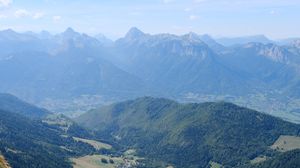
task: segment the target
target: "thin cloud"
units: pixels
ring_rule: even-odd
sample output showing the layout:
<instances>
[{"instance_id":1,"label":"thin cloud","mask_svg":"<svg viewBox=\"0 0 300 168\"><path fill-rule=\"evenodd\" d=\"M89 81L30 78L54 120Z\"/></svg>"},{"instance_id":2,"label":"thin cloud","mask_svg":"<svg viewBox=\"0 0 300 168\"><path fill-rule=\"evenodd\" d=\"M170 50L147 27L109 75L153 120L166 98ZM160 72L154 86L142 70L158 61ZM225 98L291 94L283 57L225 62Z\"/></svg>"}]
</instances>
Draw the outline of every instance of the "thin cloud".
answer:
<instances>
[{"instance_id":1,"label":"thin cloud","mask_svg":"<svg viewBox=\"0 0 300 168\"><path fill-rule=\"evenodd\" d=\"M43 18L45 14L42 12L38 12L33 15L33 19L38 19Z\"/></svg>"},{"instance_id":2,"label":"thin cloud","mask_svg":"<svg viewBox=\"0 0 300 168\"><path fill-rule=\"evenodd\" d=\"M167 4L172 2L176 0L163 0L163 3Z\"/></svg>"},{"instance_id":3,"label":"thin cloud","mask_svg":"<svg viewBox=\"0 0 300 168\"><path fill-rule=\"evenodd\" d=\"M3 19L8 17L5 15L0 14L0 19Z\"/></svg>"},{"instance_id":4,"label":"thin cloud","mask_svg":"<svg viewBox=\"0 0 300 168\"><path fill-rule=\"evenodd\" d=\"M207 1L205 0L194 0L195 3L201 3Z\"/></svg>"},{"instance_id":5,"label":"thin cloud","mask_svg":"<svg viewBox=\"0 0 300 168\"><path fill-rule=\"evenodd\" d=\"M61 20L62 17L58 15L54 16L52 18L54 22L59 22L57 21Z\"/></svg>"},{"instance_id":6,"label":"thin cloud","mask_svg":"<svg viewBox=\"0 0 300 168\"><path fill-rule=\"evenodd\" d=\"M270 13L272 15L276 14L276 11L272 10L268 13Z\"/></svg>"},{"instance_id":7,"label":"thin cloud","mask_svg":"<svg viewBox=\"0 0 300 168\"><path fill-rule=\"evenodd\" d=\"M30 12L24 9L20 9L15 11L15 16L16 18L20 18L28 16L30 16Z\"/></svg>"},{"instance_id":8,"label":"thin cloud","mask_svg":"<svg viewBox=\"0 0 300 168\"><path fill-rule=\"evenodd\" d=\"M8 7L12 2L12 0L0 0L0 7Z\"/></svg>"},{"instance_id":9,"label":"thin cloud","mask_svg":"<svg viewBox=\"0 0 300 168\"><path fill-rule=\"evenodd\" d=\"M185 8L184 10L185 12L189 12L193 10L190 8Z\"/></svg>"},{"instance_id":10,"label":"thin cloud","mask_svg":"<svg viewBox=\"0 0 300 168\"><path fill-rule=\"evenodd\" d=\"M196 15L190 15L189 18L191 20L197 20L198 18L198 16Z\"/></svg>"},{"instance_id":11,"label":"thin cloud","mask_svg":"<svg viewBox=\"0 0 300 168\"><path fill-rule=\"evenodd\" d=\"M136 16L142 15L141 14L141 12L136 11L134 12L130 12L129 15Z\"/></svg>"}]
</instances>

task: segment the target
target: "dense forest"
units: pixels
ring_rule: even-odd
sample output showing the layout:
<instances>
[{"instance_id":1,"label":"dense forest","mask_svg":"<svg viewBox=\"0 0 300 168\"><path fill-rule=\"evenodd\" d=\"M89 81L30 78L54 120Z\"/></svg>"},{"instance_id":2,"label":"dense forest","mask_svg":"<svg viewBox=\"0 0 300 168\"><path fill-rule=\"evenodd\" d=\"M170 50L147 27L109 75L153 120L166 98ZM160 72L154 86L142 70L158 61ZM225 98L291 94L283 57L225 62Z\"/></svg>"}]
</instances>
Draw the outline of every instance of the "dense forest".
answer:
<instances>
[{"instance_id":1,"label":"dense forest","mask_svg":"<svg viewBox=\"0 0 300 168\"><path fill-rule=\"evenodd\" d=\"M172 164L176 167L207 167L211 161L219 163L227 167L235 167L249 164L251 160L260 155L274 155L275 151L270 151L269 146L273 144L280 135L298 135L300 130L300 126L295 124L290 123L277 118L229 103L221 102L217 103L187 104L180 104L171 100L147 97L115 104L91 111L77 118L77 122L88 128L93 129L98 132L98 136L107 138L127 146L136 148L140 155L150 158L150 162L144 161L149 165L157 163Z\"/></svg>"},{"instance_id":2,"label":"dense forest","mask_svg":"<svg viewBox=\"0 0 300 168\"><path fill-rule=\"evenodd\" d=\"M76 141L72 138L73 136L80 137L91 138L92 136L89 132L74 123L69 124L67 130L62 129L60 124L47 124L47 118L36 118L35 116L40 116L54 115L47 111L26 103L10 95L0 96L0 152L13 168L43 168L72 167L69 158L76 156L82 156L98 152L92 146L85 143ZM33 116L30 118L26 116ZM8 103L1 103L6 102Z\"/></svg>"},{"instance_id":3,"label":"dense forest","mask_svg":"<svg viewBox=\"0 0 300 168\"><path fill-rule=\"evenodd\" d=\"M296 168L300 167L300 150L293 150L279 155L256 166L259 168L276 168L274 167L283 168Z\"/></svg>"}]
</instances>

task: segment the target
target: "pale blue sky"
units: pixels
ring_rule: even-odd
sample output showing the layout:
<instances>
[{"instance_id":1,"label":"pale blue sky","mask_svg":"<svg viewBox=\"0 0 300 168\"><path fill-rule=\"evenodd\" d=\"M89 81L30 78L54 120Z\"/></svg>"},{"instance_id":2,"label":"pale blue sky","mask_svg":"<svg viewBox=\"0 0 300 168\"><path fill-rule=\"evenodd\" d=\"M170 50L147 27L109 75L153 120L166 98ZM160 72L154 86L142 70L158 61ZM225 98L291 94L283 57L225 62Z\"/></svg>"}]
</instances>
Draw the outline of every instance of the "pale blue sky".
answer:
<instances>
[{"instance_id":1,"label":"pale blue sky","mask_svg":"<svg viewBox=\"0 0 300 168\"><path fill-rule=\"evenodd\" d=\"M4 0L0 0L0 29L4 29L11 28L18 31L27 31L29 30L37 32L43 30L47 30L53 33L61 32L69 26L80 32L84 32L92 35L94 34L101 33L113 39L124 35L130 27L135 26L148 33L166 33L183 34L192 31L201 34L210 34L214 36L234 36L264 34L269 37L274 39L292 37L300 37L300 0L104 0Z\"/></svg>"}]
</instances>

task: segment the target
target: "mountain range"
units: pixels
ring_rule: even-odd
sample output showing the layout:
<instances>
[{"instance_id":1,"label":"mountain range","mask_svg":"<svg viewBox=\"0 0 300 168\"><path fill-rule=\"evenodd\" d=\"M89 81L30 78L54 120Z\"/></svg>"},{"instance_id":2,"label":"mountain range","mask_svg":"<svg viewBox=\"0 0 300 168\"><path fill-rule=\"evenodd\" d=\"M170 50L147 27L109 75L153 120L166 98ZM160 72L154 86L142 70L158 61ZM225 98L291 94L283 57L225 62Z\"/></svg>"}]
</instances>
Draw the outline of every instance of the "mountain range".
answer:
<instances>
[{"instance_id":1,"label":"mountain range","mask_svg":"<svg viewBox=\"0 0 300 168\"><path fill-rule=\"evenodd\" d=\"M232 39L215 39L207 35L201 35L190 33L184 35L158 34L153 35L145 33L137 28L131 28L124 37L114 41L109 40L100 34L94 37L74 31L71 27L62 33L53 35L45 31L38 33L18 33L12 30L5 30L0 32L0 47L0 92L11 93L32 103L48 108L52 111L63 113L60 109L64 105L83 95L92 96L101 96L106 101L116 101L148 95L172 98L184 102L193 102L223 100L232 102L276 115L295 122L300 122L299 108L300 100L300 73L299 69L300 63L300 52L298 40L282 45L263 36L247 37ZM57 103L51 107L44 104L53 104L50 100L63 100L61 104ZM81 108L82 103L77 103L80 110Z\"/></svg>"}]
</instances>

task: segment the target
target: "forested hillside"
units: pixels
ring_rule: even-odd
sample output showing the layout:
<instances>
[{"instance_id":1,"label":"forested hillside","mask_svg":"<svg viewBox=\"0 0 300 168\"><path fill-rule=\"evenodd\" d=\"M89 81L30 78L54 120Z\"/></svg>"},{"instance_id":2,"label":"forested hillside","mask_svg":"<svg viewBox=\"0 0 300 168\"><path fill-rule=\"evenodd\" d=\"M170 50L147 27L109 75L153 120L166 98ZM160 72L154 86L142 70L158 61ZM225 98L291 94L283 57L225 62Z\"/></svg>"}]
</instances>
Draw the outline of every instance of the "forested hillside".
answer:
<instances>
[{"instance_id":1,"label":"forested hillside","mask_svg":"<svg viewBox=\"0 0 300 168\"><path fill-rule=\"evenodd\" d=\"M152 159L150 163L163 162L166 164L172 164L176 167L206 167L212 161L223 165L232 167L249 164L251 160L261 155L267 155L270 151L269 146L273 144L280 135L292 135L297 136L300 130L300 126L282 120L256 111L234 105L235 104L221 102L217 103L187 104L180 104L171 100L147 97L129 101L118 103L95 110L93 110L77 118L78 123L86 127L97 131L98 135L127 146L136 148L140 155L148 157Z\"/></svg>"},{"instance_id":2,"label":"forested hillside","mask_svg":"<svg viewBox=\"0 0 300 168\"><path fill-rule=\"evenodd\" d=\"M38 108L22 101L11 95L1 94L0 101L0 154L4 156L7 162L14 168L43 168L72 167L71 163L69 160L70 157L81 156L97 152L91 145L72 139L74 136L79 137L91 138L92 136L89 132L82 128L65 117L61 116L59 118L52 116L52 114L46 110Z\"/></svg>"}]
</instances>

